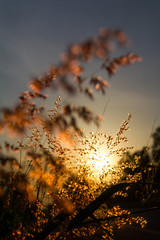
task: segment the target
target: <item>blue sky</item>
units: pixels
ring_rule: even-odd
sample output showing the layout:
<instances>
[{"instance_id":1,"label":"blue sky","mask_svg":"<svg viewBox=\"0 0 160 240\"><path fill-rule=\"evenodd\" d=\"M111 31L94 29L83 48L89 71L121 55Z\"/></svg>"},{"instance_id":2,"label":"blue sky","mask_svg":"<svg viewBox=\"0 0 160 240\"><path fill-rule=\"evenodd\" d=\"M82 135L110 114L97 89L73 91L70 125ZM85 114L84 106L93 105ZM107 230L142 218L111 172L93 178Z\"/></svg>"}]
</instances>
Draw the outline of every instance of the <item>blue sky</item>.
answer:
<instances>
[{"instance_id":1,"label":"blue sky","mask_svg":"<svg viewBox=\"0 0 160 240\"><path fill-rule=\"evenodd\" d=\"M155 117L156 119L155 127L160 125L160 93L159 95L160 83L159 77L160 75L160 15L160 0L80 0L82 1L71 0L0 0L0 103L0 107L5 106L13 106L21 92L27 90L27 83L31 76L35 75L39 75L48 70L52 64L58 63L60 55L70 43L77 43L88 37L93 36L97 33L100 27L119 28L125 31L128 36L132 41L131 47L125 50L126 53L130 51L141 56L143 61L126 68L122 68L111 80L111 88L109 89L105 98L98 96L95 103L88 102L89 106L100 114L102 113L107 98L111 98L104 116L104 120L102 130L108 133L114 134L119 127L120 123L126 118L128 112L132 114L131 130L128 136L130 145L139 148L147 143ZM79 97L77 101L83 104L87 100ZM56 99L57 95L51 97ZM95 66L93 65L93 72Z\"/></svg>"}]
</instances>

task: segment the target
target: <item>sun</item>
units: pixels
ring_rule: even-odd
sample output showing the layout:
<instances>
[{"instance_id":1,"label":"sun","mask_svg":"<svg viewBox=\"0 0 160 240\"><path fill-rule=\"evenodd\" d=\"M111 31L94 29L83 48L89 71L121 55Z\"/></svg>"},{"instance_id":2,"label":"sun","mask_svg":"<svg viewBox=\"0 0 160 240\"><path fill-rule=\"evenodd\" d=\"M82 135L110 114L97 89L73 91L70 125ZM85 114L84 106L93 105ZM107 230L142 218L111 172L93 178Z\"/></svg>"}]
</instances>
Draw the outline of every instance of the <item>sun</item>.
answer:
<instances>
[{"instance_id":1,"label":"sun","mask_svg":"<svg viewBox=\"0 0 160 240\"><path fill-rule=\"evenodd\" d=\"M86 179L94 180L96 184L103 179L103 182L107 182L111 180L112 178L113 172L113 168L115 173L115 167L117 164L117 159L116 154L114 154L112 145L112 138L103 133L99 134L90 133L90 135L78 139L78 143L76 147L71 149L72 148L68 148L68 153L70 154L67 154L68 164L69 169L72 170L74 169L76 173L80 176L80 175L84 175Z\"/></svg>"},{"instance_id":2,"label":"sun","mask_svg":"<svg viewBox=\"0 0 160 240\"><path fill-rule=\"evenodd\" d=\"M95 181L96 184L101 182L106 183L106 184L117 180L118 178L117 174L114 173L117 172L117 163L118 159L116 155L111 153L110 150L105 148L105 146L100 146L102 145L97 144L97 147L92 149L88 154L87 160L85 166L88 171L88 177L94 181Z\"/></svg>"},{"instance_id":3,"label":"sun","mask_svg":"<svg viewBox=\"0 0 160 240\"><path fill-rule=\"evenodd\" d=\"M88 163L90 167L92 174L93 175L96 177L99 177L107 171L110 166L109 161L110 163L110 158L109 154L106 153L108 152L102 151L104 150L100 148L98 149L94 149L94 151L91 151L89 155Z\"/></svg>"}]
</instances>

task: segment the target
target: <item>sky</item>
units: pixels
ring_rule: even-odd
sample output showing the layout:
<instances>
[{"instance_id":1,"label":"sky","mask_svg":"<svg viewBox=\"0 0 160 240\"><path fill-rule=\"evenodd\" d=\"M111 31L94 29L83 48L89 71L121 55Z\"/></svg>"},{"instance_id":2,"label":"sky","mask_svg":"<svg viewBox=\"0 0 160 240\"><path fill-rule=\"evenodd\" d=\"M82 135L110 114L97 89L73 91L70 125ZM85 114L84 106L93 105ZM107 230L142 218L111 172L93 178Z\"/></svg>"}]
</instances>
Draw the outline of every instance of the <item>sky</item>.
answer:
<instances>
[{"instance_id":1,"label":"sky","mask_svg":"<svg viewBox=\"0 0 160 240\"><path fill-rule=\"evenodd\" d=\"M100 130L108 134L114 135L118 129L122 121L126 119L128 113L132 113L132 120L130 125L131 131L128 133L129 143L136 150L147 144L151 133L151 129L160 126L160 96L159 92L160 86L160 82L159 78L160 74L160 13L160 0L58 0L0 0L0 108L4 106L14 106L20 93L28 89L27 84L29 79L33 76L39 76L48 70L52 64L58 63L60 54L72 43L78 43L87 38L95 35L101 27L114 28L119 28L123 30L131 40L132 44L125 52L132 52L142 57L143 61L135 64L126 68L121 68L116 75L111 78L111 86L107 91L105 98L98 95L95 103L83 98L76 98L79 104L86 103L99 114L103 112L106 100L110 99L106 110L104 114L104 120ZM54 94L52 100L56 99L58 93ZM94 72L95 65L91 66ZM108 80L107 74L105 79Z\"/></svg>"}]
</instances>

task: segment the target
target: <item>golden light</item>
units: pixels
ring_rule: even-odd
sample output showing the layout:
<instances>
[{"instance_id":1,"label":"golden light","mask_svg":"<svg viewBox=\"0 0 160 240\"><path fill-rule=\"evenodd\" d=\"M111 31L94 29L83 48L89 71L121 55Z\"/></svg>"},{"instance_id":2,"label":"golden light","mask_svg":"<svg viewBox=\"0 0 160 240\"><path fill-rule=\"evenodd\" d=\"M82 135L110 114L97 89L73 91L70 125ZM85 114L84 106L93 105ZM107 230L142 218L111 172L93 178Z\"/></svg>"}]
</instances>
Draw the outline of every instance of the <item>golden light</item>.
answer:
<instances>
[{"instance_id":1,"label":"golden light","mask_svg":"<svg viewBox=\"0 0 160 240\"><path fill-rule=\"evenodd\" d=\"M94 149L94 151L91 151L89 155L90 155L88 161L87 160L87 165L89 165L91 172L91 176L97 178L101 177L101 175L106 173L108 170L110 166L110 158L109 154L106 154L108 153L102 150L104 149L100 148L97 148L99 149Z\"/></svg>"},{"instance_id":2,"label":"golden light","mask_svg":"<svg viewBox=\"0 0 160 240\"><path fill-rule=\"evenodd\" d=\"M87 169L86 174L90 180L91 178L95 183L96 184L100 182L104 184L109 184L112 182L117 182L120 176L119 171L121 169L117 168L118 156L115 154L111 153L110 149L108 148L100 142L95 145L97 146L93 148L86 154L84 159L86 160L85 164L82 164L85 169Z\"/></svg>"},{"instance_id":3,"label":"golden light","mask_svg":"<svg viewBox=\"0 0 160 240\"><path fill-rule=\"evenodd\" d=\"M68 163L67 165L71 171L75 170L79 175L84 175L86 179L91 179L89 180L95 181L96 185L99 181L107 182L112 181L115 176L113 178L113 170L115 174L115 170L116 172L117 156L112 149L114 149L113 144L113 139L105 134L101 133L98 134L90 133L90 135L78 139L78 143L76 147L74 148L68 148L68 153L67 155Z\"/></svg>"}]
</instances>

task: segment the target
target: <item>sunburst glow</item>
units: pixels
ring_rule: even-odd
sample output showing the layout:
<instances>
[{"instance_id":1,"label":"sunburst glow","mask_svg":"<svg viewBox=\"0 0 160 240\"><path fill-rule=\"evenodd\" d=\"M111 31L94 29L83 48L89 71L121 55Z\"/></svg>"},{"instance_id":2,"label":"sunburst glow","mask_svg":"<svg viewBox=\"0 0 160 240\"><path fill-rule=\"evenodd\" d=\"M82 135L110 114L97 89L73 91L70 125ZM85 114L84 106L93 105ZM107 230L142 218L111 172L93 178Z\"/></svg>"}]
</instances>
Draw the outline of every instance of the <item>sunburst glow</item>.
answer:
<instances>
[{"instance_id":1,"label":"sunburst glow","mask_svg":"<svg viewBox=\"0 0 160 240\"><path fill-rule=\"evenodd\" d=\"M71 171L75 170L75 171L79 176L83 176L87 179L95 182L96 184L100 182L106 184L112 182L118 181L120 174L119 172L120 170L117 165L122 148L119 149L117 146L117 139L102 133L95 134L94 132L91 132L89 136L84 136L81 138L77 138L78 142L75 148L73 147L67 148L67 152L66 156L68 160L67 166Z\"/></svg>"},{"instance_id":2,"label":"sunburst glow","mask_svg":"<svg viewBox=\"0 0 160 240\"><path fill-rule=\"evenodd\" d=\"M94 151L91 151L89 155L90 155L89 160L88 158L87 164L90 166L91 170L91 175L99 178L100 176L106 172L107 172L108 169L110 165L109 164L110 158L109 154L108 154L104 151L102 150L104 149L94 149Z\"/></svg>"},{"instance_id":3,"label":"sunburst glow","mask_svg":"<svg viewBox=\"0 0 160 240\"><path fill-rule=\"evenodd\" d=\"M89 136L83 137L83 138L79 140L79 146L76 150L77 162L76 167L78 164L79 168L77 169L80 173L83 171L85 172L85 176L93 179L96 181L98 181L106 176L110 175L111 170L112 168L116 163L116 157L113 151L112 143L113 139L110 137L102 133L96 134L92 132ZM73 163L72 166L73 168Z\"/></svg>"}]
</instances>

